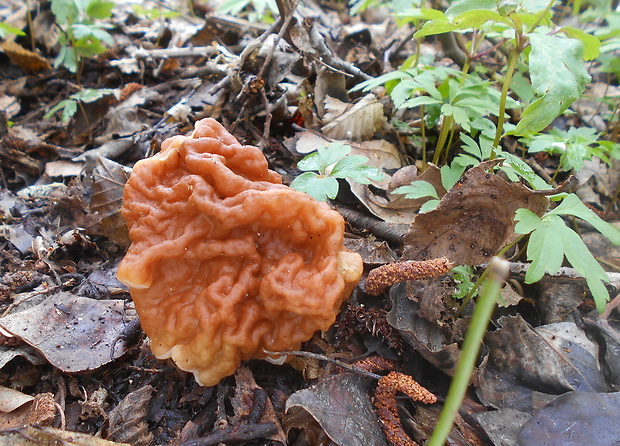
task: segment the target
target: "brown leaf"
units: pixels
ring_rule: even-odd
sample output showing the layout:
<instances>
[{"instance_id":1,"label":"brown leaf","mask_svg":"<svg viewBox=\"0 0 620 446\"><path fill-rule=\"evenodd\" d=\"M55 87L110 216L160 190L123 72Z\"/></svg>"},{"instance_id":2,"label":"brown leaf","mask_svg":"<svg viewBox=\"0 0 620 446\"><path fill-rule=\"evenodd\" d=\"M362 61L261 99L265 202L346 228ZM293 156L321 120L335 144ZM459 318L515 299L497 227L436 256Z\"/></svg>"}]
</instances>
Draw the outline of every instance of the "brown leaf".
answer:
<instances>
[{"instance_id":1,"label":"brown leaf","mask_svg":"<svg viewBox=\"0 0 620 446\"><path fill-rule=\"evenodd\" d=\"M23 69L27 73L37 73L42 71L49 70L52 68L49 62L43 57L37 53L27 50L17 43L11 40L7 40L2 43L2 48L13 64L17 65Z\"/></svg>"},{"instance_id":2,"label":"brown leaf","mask_svg":"<svg viewBox=\"0 0 620 446\"><path fill-rule=\"evenodd\" d=\"M75 372L95 369L121 356L126 350L125 339L118 339L129 320L135 316L135 312L131 313L125 309L125 303L121 300L98 300L85 298L62 292L48 298L33 308L0 319L0 326L40 351L51 364L65 372Z\"/></svg>"},{"instance_id":3,"label":"brown leaf","mask_svg":"<svg viewBox=\"0 0 620 446\"><path fill-rule=\"evenodd\" d=\"M146 421L148 404L151 400L151 395L155 389L149 385L145 385L127 395L109 414L109 425L107 434L105 437L112 440L122 442L126 442L135 446L147 446L151 444L154 438L154 434L150 432Z\"/></svg>"},{"instance_id":4,"label":"brown leaf","mask_svg":"<svg viewBox=\"0 0 620 446\"><path fill-rule=\"evenodd\" d=\"M132 446L126 443L116 443L105 440L86 434L66 431L49 427L35 426L24 426L13 429L0 431L0 446Z\"/></svg>"},{"instance_id":5,"label":"brown leaf","mask_svg":"<svg viewBox=\"0 0 620 446\"><path fill-rule=\"evenodd\" d=\"M294 408L300 408L310 413L318 422L326 433L336 444L352 446L377 446L386 444L385 438L382 434L378 418L373 411L370 400L368 384L361 377L347 373L343 373L321 381L313 387L295 392L288 400L286 404L287 412Z\"/></svg>"},{"instance_id":6,"label":"brown leaf","mask_svg":"<svg viewBox=\"0 0 620 446\"><path fill-rule=\"evenodd\" d=\"M120 164L103 157L98 157L97 161L97 165L93 171L93 193L90 204L91 211L98 213L101 218L101 234L110 238L114 241L123 245L128 244L128 234L126 224L120 213L124 186L128 179L128 175Z\"/></svg>"},{"instance_id":7,"label":"brown leaf","mask_svg":"<svg viewBox=\"0 0 620 446\"><path fill-rule=\"evenodd\" d=\"M403 259L420 260L442 257L446 257L456 264L468 264L473 265L486 262L502 248L513 240L515 223L514 216L517 209L526 208L541 216L548 208L548 199L540 194L536 194L520 183L509 183L498 175L486 171L501 162L501 159L484 162L466 172L462 177L444 196L436 209L427 213L418 215L410 228L410 233L405 237Z\"/></svg>"},{"instance_id":8,"label":"brown leaf","mask_svg":"<svg viewBox=\"0 0 620 446\"><path fill-rule=\"evenodd\" d=\"M0 413L0 428L3 429L13 428L27 424L36 424L44 426L50 425L54 420L57 412L55 406L54 395L51 393L42 393L35 396L31 401L8 413Z\"/></svg>"}]
</instances>

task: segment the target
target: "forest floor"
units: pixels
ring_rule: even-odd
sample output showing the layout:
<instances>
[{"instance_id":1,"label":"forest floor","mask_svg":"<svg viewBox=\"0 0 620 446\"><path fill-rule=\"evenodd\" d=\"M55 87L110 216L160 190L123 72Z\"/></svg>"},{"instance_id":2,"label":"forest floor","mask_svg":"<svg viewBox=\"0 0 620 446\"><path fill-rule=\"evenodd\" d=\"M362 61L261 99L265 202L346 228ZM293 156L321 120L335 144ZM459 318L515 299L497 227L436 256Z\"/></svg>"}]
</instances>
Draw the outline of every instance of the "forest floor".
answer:
<instances>
[{"instance_id":1,"label":"forest floor","mask_svg":"<svg viewBox=\"0 0 620 446\"><path fill-rule=\"evenodd\" d=\"M0 298L0 445L328 445L352 446L425 444L432 434L456 369L476 298L476 283L495 254L516 240L514 212L524 207L541 217L549 204L549 192L531 191L532 183L503 172L482 145L484 131L459 138L459 132L486 118L495 129L497 113L465 118L441 106L433 119L435 92L456 108L460 96L446 93L453 79L470 61L482 81L461 97L479 99L490 90L500 93L495 73L502 73L509 61L500 35L481 38L480 59L465 60L463 33L411 39L422 19L395 22L396 1L355 14L343 2L278 2L272 14L266 1L237 2L241 12L234 17L198 1L172 3L92 0L6 1L0 9ZM243 144L257 146L287 186L305 170L319 171L303 188L314 196L333 197L328 202L346 221L345 246L363 258L364 274L327 332L318 332L282 365L253 358L214 386L203 387L169 360L156 359L140 326L129 290L115 276L131 242L120 211L124 186L136 161L157 154L167 137L191 134L197 120L213 117ZM578 267L581 254L561 231L526 245L526 237L504 252L509 268L462 406L446 445L619 444L620 320L615 296L620 294L620 252L615 244L620 218L618 74L595 58L586 64L589 80L577 101L545 128L544 151L509 133L500 140L509 165L526 167L555 193L573 192L610 227L563 215L608 274L609 304L592 295L592 279ZM460 268L439 277L402 282L372 297L364 286L369 270L403 260L426 261L445 256ZM396 86L406 75L373 85L374 78L410 65L415 54L417 63L436 70L432 77L399 92ZM436 164L445 166L460 153L474 160L451 189L437 166L428 165L440 143L447 148ZM505 126L514 130L526 103L516 82ZM414 386L412 379L439 398L435 403L405 396L389 386ZM421 178L433 187L432 193L411 198L394 190ZM296 165L320 146L327 161L323 172ZM587 25L558 6L553 20L582 30ZM335 181L329 167L340 159L357 160ZM618 34L618 12L596 22ZM437 211L419 212L431 196L442 200ZM542 268L542 279L530 283L527 268ZM544 253L562 245L559 265ZM392 383L376 377L396 369ZM538 264L531 262L534 243L539 243ZM527 71L514 79L529 86ZM462 107L473 115L480 103ZM371 374L361 366L375 364Z\"/></svg>"}]
</instances>

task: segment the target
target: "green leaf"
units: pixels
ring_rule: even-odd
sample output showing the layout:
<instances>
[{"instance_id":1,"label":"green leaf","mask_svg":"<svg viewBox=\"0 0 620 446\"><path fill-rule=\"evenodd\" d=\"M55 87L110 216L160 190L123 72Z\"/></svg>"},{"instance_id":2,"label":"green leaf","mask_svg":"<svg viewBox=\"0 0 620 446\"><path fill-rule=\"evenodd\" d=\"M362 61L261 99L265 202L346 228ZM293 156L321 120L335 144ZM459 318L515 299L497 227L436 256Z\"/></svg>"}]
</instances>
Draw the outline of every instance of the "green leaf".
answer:
<instances>
[{"instance_id":1,"label":"green leaf","mask_svg":"<svg viewBox=\"0 0 620 446\"><path fill-rule=\"evenodd\" d=\"M321 155L317 152L312 152L297 163L298 170L307 171L316 171L320 172L324 174L325 167L322 163Z\"/></svg>"},{"instance_id":2,"label":"green leaf","mask_svg":"<svg viewBox=\"0 0 620 446\"><path fill-rule=\"evenodd\" d=\"M67 123L75 114L77 110L77 102L75 101L67 101L64 108L61 118L62 123Z\"/></svg>"},{"instance_id":3,"label":"green leaf","mask_svg":"<svg viewBox=\"0 0 620 446\"><path fill-rule=\"evenodd\" d=\"M527 251L527 258L532 262L526 274L525 283L532 283L541 279L547 271L552 274L558 271L562 264L564 257L577 272L586 278L586 282L594 298L599 311L603 310L609 298L608 293L603 283L609 281L607 274L592 255L578 234L568 227L566 225L560 216L550 212L541 218L528 209L518 209L515 218L518 222L515 227L515 232L521 234L531 233ZM566 207L572 209L575 205L574 200Z\"/></svg>"},{"instance_id":4,"label":"green leaf","mask_svg":"<svg viewBox=\"0 0 620 446\"><path fill-rule=\"evenodd\" d=\"M338 180L332 177L324 177L311 172L306 172L297 177L290 185L293 189L306 193L314 198L318 201L327 201L327 198L333 199L337 195L339 186L338 184Z\"/></svg>"},{"instance_id":5,"label":"green leaf","mask_svg":"<svg viewBox=\"0 0 620 446\"><path fill-rule=\"evenodd\" d=\"M433 210L437 208L441 200L437 199L431 199L426 202L420 207L419 212L421 213L425 213Z\"/></svg>"},{"instance_id":6,"label":"green leaf","mask_svg":"<svg viewBox=\"0 0 620 446\"><path fill-rule=\"evenodd\" d=\"M546 272L553 274L558 271L562 265L564 257L563 242L561 232L557 230L555 222L553 220L542 220L535 214L528 210L518 209L515 218L519 221L515 228L515 232L520 233L524 233L525 228L529 229L533 227L527 249L527 258L532 262L526 274L525 281L527 284L539 281L544 276ZM523 214L519 211L527 211L527 224L520 225ZM565 226L561 218L557 217L561 225ZM534 221L535 217L538 221Z\"/></svg>"},{"instance_id":7,"label":"green leaf","mask_svg":"<svg viewBox=\"0 0 620 446\"><path fill-rule=\"evenodd\" d=\"M402 104L402 107L411 108L413 108L422 105L439 104L442 102L440 101L428 96L420 96L406 101Z\"/></svg>"},{"instance_id":8,"label":"green leaf","mask_svg":"<svg viewBox=\"0 0 620 446\"><path fill-rule=\"evenodd\" d=\"M450 166L445 165L440 168L441 179L443 187L447 190L451 188L458 181L465 170L467 166L462 166L458 164L453 162Z\"/></svg>"},{"instance_id":9,"label":"green leaf","mask_svg":"<svg viewBox=\"0 0 620 446\"><path fill-rule=\"evenodd\" d=\"M115 90L111 89L84 89L70 96L71 98L85 103L89 103L94 102L103 97L109 95L114 94Z\"/></svg>"},{"instance_id":10,"label":"green leaf","mask_svg":"<svg viewBox=\"0 0 620 446\"><path fill-rule=\"evenodd\" d=\"M348 178L363 184L369 184L371 180L381 180L384 176L376 167L364 165L370 160L364 156L354 155L356 156L346 156L338 161L334 166L332 170L329 174L330 177L347 179Z\"/></svg>"},{"instance_id":11,"label":"green leaf","mask_svg":"<svg viewBox=\"0 0 620 446\"><path fill-rule=\"evenodd\" d=\"M76 21L79 11L75 1L73 0L52 0L51 5L51 9L56 18L57 23L61 25L66 24L70 20L71 22Z\"/></svg>"},{"instance_id":12,"label":"green leaf","mask_svg":"<svg viewBox=\"0 0 620 446\"><path fill-rule=\"evenodd\" d=\"M332 142L326 145L323 145L318 148L318 152L321 158L321 162L325 169L333 164L337 162L344 157L350 152L351 148L350 146L341 142Z\"/></svg>"},{"instance_id":13,"label":"green leaf","mask_svg":"<svg viewBox=\"0 0 620 446\"><path fill-rule=\"evenodd\" d=\"M569 26L564 26L561 30L565 33L570 37L580 40L584 46L584 59L588 61L592 60L598 57L600 53L601 41L597 37L587 33L579 29Z\"/></svg>"},{"instance_id":14,"label":"green leaf","mask_svg":"<svg viewBox=\"0 0 620 446\"><path fill-rule=\"evenodd\" d=\"M89 18L96 19L106 19L112 17L112 10L116 4L112 1L96 0L90 2L87 7L86 12Z\"/></svg>"},{"instance_id":15,"label":"green leaf","mask_svg":"<svg viewBox=\"0 0 620 446\"><path fill-rule=\"evenodd\" d=\"M496 10L498 0L456 0L451 2L449 7L446 11L445 14L448 19L453 19L462 14L469 11L476 10Z\"/></svg>"},{"instance_id":16,"label":"green leaf","mask_svg":"<svg viewBox=\"0 0 620 446\"><path fill-rule=\"evenodd\" d=\"M394 193L399 194L405 194L406 198L413 199L423 198L426 197L439 198L435 188L432 184L426 181L422 180L417 180L419 181L414 181L409 185L402 186L394 190Z\"/></svg>"},{"instance_id":17,"label":"green leaf","mask_svg":"<svg viewBox=\"0 0 620 446\"><path fill-rule=\"evenodd\" d=\"M586 70L583 58L583 45L579 40L539 34L530 34L530 42L532 47L529 58L529 64L532 84L535 94L540 98L526 108L516 129L515 134L519 136L540 131L550 124L553 120L567 109L583 93L585 86L591 79Z\"/></svg>"},{"instance_id":18,"label":"green leaf","mask_svg":"<svg viewBox=\"0 0 620 446\"><path fill-rule=\"evenodd\" d=\"M20 29L5 23L0 23L0 37L3 37L8 34L12 34L20 36L25 36L26 34Z\"/></svg>"},{"instance_id":19,"label":"green leaf","mask_svg":"<svg viewBox=\"0 0 620 446\"><path fill-rule=\"evenodd\" d=\"M558 206L548 214L561 215L572 215L588 222L606 237L615 245L620 245L620 230L603 220L584 204L576 194L569 194L564 199L559 206Z\"/></svg>"},{"instance_id":20,"label":"green leaf","mask_svg":"<svg viewBox=\"0 0 620 446\"><path fill-rule=\"evenodd\" d=\"M52 115L58 111L58 110L63 109L71 102L75 102L76 101L68 100L65 100L61 101L53 107L44 115L44 119L49 119Z\"/></svg>"}]
</instances>

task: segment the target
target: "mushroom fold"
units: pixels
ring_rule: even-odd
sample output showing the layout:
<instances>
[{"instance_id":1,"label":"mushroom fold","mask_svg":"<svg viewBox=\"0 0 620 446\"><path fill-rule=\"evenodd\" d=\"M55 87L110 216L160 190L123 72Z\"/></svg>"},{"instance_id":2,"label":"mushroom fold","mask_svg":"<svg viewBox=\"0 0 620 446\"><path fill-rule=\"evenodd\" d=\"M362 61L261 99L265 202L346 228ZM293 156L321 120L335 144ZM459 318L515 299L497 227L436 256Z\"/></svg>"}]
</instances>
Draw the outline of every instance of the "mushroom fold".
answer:
<instances>
[{"instance_id":1,"label":"mushroom fold","mask_svg":"<svg viewBox=\"0 0 620 446\"><path fill-rule=\"evenodd\" d=\"M265 357L264 350L277 351L296 349L316 331L328 329L363 272L361 257L343 248L344 222L338 212L302 193L281 184L280 176L269 169L265 158L259 148L241 145L219 122L209 118L198 121L191 137L176 136L163 141L161 152L136 164L124 190L122 214L127 223L132 244L118 268L118 278L129 287L143 328L151 341L151 349L158 358L172 358L179 368L193 373L200 385L213 385L234 372L241 362L256 357Z\"/></svg>"}]
</instances>

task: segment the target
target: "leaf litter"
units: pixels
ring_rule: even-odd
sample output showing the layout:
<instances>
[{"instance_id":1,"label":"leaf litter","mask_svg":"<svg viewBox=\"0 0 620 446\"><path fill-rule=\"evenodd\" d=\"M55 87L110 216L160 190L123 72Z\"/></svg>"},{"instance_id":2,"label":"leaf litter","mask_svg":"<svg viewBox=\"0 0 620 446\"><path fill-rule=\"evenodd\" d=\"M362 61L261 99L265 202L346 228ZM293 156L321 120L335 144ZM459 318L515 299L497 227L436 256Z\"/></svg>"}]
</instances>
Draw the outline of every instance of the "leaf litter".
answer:
<instances>
[{"instance_id":1,"label":"leaf litter","mask_svg":"<svg viewBox=\"0 0 620 446\"><path fill-rule=\"evenodd\" d=\"M513 212L522 207L541 215L548 206L548 198L492 172L495 160L470 169L456 186L446 192L438 168L420 165L420 176L407 159L417 149L387 121L395 115L382 91L360 96L349 91L356 81L383 73L377 54L389 59L388 35L409 37L388 20L369 25L313 4L306 5L319 25L344 38L331 42L317 24L293 19L276 45L275 33L256 39L268 26L195 8L202 18L186 14L155 22L118 0L110 23L117 25L114 48L84 64L81 87L69 73L49 68L59 38L53 14L44 8L34 14L35 52L25 40L3 40L7 80L0 82L0 102L5 114L0 120L2 187L0 194L0 304L0 385L7 386L7 404L1 414L0 444L176 444L267 441L284 444L388 444L371 404L376 382L314 360L312 373L303 375L291 365L277 366L253 360L215 388L202 389L180 371L152 356L136 322L126 290L113 276L128 241L119 211L128 165L157 150L163 138L190 131L192 122L204 116L214 116L249 144L259 141L271 166L289 182L297 173L292 167L300 156L336 139L352 146L351 154L366 156L386 177L367 186L349 180L350 195L340 194L338 204L344 215L355 207L380 218L351 228L358 233L346 245L363 253L367 267L398 260L419 260L446 256L456 263L478 266L515 238ZM479 402L468 401L449 441L458 444L546 444L547 438L570 445L567 434L586 435L574 421L591 420L589 437L618 439L612 427L614 399L620 380L618 325L615 313L602 325L583 302L584 280L549 274L551 284L524 284L523 271L513 274L511 297L495 315L472 384ZM440 394L454 372L473 303L460 306L451 296L456 284L451 275L435 280L421 280L393 286L388 294L372 298L356 289L333 330L306 343L305 348L329 357L376 355L394 360L407 372ZM616 195L615 167L587 160L579 191L584 200L601 210ZM417 406L399 395L399 412L407 433L421 442L431 433L439 407ZM87 88L109 88L115 94L79 104L65 126L58 117L40 118L61 101ZM429 181L442 200L436 211L418 213L422 200L407 199L393 190L414 180ZM583 239L605 260L617 264L617 252L586 227ZM26 30L26 4L10 0L6 23ZM377 241L369 232L385 234L399 224L411 225L404 240ZM587 74L570 71L563 88L574 96ZM557 102L544 83L535 78L539 102L555 107ZM536 36L533 66L539 68L549 36ZM545 124L530 113L517 130ZM589 118L599 124L596 106L581 100ZM435 55L439 48L424 42L420 52ZM398 119L415 121L416 116L399 110ZM605 96L598 82L591 95ZM263 88L254 83L263 70Z\"/></svg>"}]
</instances>

